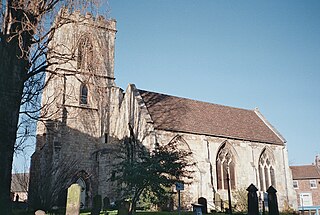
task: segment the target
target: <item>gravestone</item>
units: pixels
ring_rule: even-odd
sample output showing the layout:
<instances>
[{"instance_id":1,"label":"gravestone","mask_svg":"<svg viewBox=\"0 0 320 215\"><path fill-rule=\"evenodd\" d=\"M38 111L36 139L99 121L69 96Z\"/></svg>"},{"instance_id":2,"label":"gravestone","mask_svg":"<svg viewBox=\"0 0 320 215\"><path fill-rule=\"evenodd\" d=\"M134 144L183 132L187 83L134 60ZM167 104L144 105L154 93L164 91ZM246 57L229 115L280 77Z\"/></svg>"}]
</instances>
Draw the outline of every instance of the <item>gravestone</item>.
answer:
<instances>
[{"instance_id":1,"label":"gravestone","mask_svg":"<svg viewBox=\"0 0 320 215\"><path fill-rule=\"evenodd\" d=\"M79 215L80 209L81 188L81 186L77 184L72 184L68 189L67 200L66 215Z\"/></svg>"},{"instance_id":2,"label":"gravestone","mask_svg":"<svg viewBox=\"0 0 320 215\"><path fill-rule=\"evenodd\" d=\"M95 197L94 195L92 208L91 212L91 215L99 215L102 207L102 199L101 195L96 195Z\"/></svg>"},{"instance_id":3,"label":"gravestone","mask_svg":"<svg viewBox=\"0 0 320 215\"><path fill-rule=\"evenodd\" d=\"M104 211L110 208L110 199L107 197L106 196L103 200L103 209Z\"/></svg>"},{"instance_id":4,"label":"gravestone","mask_svg":"<svg viewBox=\"0 0 320 215\"><path fill-rule=\"evenodd\" d=\"M258 215L259 213L258 197L257 194L258 189L252 184L246 189L248 192L248 215Z\"/></svg>"},{"instance_id":5,"label":"gravestone","mask_svg":"<svg viewBox=\"0 0 320 215\"><path fill-rule=\"evenodd\" d=\"M207 199L203 197L200 197L198 200L198 204L202 205L201 210L202 208L202 214L207 214Z\"/></svg>"},{"instance_id":6,"label":"gravestone","mask_svg":"<svg viewBox=\"0 0 320 215\"><path fill-rule=\"evenodd\" d=\"M46 213L45 212L41 210L37 210L35 213L35 215L46 215Z\"/></svg>"},{"instance_id":7,"label":"gravestone","mask_svg":"<svg viewBox=\"0 0 320 215\"><path fill-rule=\"evenodd\" d=\"M269 214L272 215L279 215L279 212L277 198L276 194L277 190L271 185L268 189L267 191L268 195L268 202Z\"/></svg>"},{"instance_id":8,"label":"gravestone","mask_svg":"<svg viewBox=\"0 0 320 215\"><path fill-rule=\"evenodd\" d=\"M222 211L223 207L222 204L222 200L219 193L215 193L215 200L214 198L215 202L216 209L218 209L220 211Z\"/></svg>"},{"instance_id":9,"label":"gravestone","mask_svg":"<svg viewBox=\"0 0 320 215\"><path fill-rule=\"evenodd\" d=\"M129 214L130 202L128 201L125 201L121 202L121 203L118 210L118 215L127 215Z\"/></svg>"}]
</instances>

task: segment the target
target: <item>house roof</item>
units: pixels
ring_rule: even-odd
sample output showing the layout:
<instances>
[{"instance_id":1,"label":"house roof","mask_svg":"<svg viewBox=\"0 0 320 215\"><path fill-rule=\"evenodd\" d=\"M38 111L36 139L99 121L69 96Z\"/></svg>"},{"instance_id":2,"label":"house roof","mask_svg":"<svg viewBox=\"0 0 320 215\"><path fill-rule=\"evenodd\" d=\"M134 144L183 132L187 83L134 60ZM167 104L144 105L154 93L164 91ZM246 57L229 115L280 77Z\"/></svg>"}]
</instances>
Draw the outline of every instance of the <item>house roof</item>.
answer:
<instances>
[{"instance_id":1,"label":"house roof","mask_svg":"<svg viewBox=\"0 0 320 215\"><path fill-rule=\"evenodd\" d=\"M320 179L320 172L319 168L318 168L314 165L305 165L301 166L290 166L290 168L292 171L292 175L294 180L303 179Z\"/></svg>"},{"instance_id":2,"label":"house roof","mask_svg":"<svg viewBox=\"0 0 320 215\"><path fill-rule=\"evenodd\" d=\"M258 111L236 108L204 102L183 98L163 94L141 90L138 90L147 108L156 129L178 131L199 134L203 134L252 141L283 145L285 141L281 136L263 117Z\"/></svg>"}]
</instances>

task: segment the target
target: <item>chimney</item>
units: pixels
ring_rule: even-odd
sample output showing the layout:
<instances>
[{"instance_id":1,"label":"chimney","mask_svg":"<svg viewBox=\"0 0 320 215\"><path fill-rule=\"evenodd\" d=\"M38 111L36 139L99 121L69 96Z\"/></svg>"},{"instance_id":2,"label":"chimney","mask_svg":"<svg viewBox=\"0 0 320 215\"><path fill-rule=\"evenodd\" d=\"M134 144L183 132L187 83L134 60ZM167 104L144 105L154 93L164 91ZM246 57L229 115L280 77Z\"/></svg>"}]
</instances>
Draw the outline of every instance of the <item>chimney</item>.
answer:
<instances>
[{"instance_id":1,"label":"chimney","mask_svg":"<svg viewBox=\"0 0 320 215\"><path fill-rule=\"evenodd\" d=\"M315 162L316 168L317 166L320 170L320 155L316 155Z\"/></svg>"}]
</instances>

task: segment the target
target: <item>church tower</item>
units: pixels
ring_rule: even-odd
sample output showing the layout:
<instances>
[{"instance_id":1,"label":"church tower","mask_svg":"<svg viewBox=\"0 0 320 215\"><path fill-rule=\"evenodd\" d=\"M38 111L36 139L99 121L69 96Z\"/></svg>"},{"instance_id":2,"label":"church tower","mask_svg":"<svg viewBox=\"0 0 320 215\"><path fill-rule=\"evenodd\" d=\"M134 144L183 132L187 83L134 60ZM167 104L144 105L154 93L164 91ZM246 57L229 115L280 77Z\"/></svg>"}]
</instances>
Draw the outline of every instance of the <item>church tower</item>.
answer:
<instances>
[{"instance_id":1,"label":"church tower","mask_svg":"<svg viewBox=\"0 0 320 215\"><path fill-rule=\"evenodd\" d=\"M41 114L44 120L38 122L36 150L31 159L31 168L30 201L35 204L39 201L50 201L42 199L54 197L45 196L44 191L54 196L55 204L64 204L66 187L73 183L78 183L82 188L81 199L82 207L91 207L93 195L99 194L98 190L99 184L99 165L97 153L108 141L110 118L110 112L113 102L118 100L113 98L121 94L114 81L114 53L116 26L116 20L106 20L103 16L94 17L90 14L83 15L77 12L71 14L66 11L62 11L56 21L55 25L61 25L55 32L52 39L49 43L47 58L49 67L46 73L46 85L43 92Z\"/></svg>"}]
</instances>

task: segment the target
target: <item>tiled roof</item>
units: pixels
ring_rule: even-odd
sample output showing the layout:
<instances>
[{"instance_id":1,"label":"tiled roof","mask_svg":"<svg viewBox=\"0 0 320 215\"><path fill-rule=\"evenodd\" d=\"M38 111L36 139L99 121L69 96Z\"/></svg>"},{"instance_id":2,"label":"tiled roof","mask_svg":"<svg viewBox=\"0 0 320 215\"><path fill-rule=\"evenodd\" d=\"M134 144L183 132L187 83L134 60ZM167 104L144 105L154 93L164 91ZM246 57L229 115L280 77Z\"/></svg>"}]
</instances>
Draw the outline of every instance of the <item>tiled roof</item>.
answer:
<instances>
[{"instance_id":1,"label":"tiled roof","mask_svg":"<svg viewBox=\"0 0 320 215\"><path fill-rule=\"evenodd\" d=\"M319 168L318 168L314 165L305 165L301 166L290 166L290 167L292 171L292 175L294 180L303 179L320 179L320 172Z\"/></svg>"},{"instance_id":2,"label":"tiled roof","mask_svg":"<svg viewBox=\"0 0 320 215\"><path fill-rule=\"evenodd\" d=\"M188 99L141 90L138 90L143 100L154 123L155 129L168 130L208 135L238 139L252 141L262 142L280 145L284 143L270 126L268 127L266 123L260 118L254 110L249 110L225 106Z\"/></svg>"}]
</instances>

